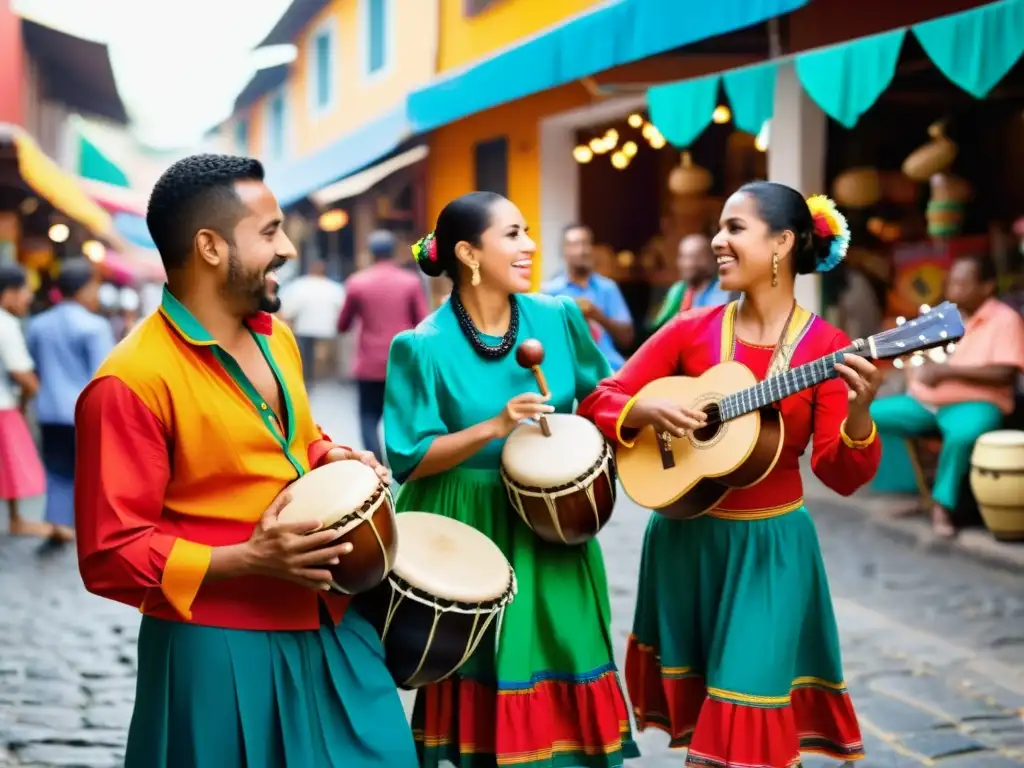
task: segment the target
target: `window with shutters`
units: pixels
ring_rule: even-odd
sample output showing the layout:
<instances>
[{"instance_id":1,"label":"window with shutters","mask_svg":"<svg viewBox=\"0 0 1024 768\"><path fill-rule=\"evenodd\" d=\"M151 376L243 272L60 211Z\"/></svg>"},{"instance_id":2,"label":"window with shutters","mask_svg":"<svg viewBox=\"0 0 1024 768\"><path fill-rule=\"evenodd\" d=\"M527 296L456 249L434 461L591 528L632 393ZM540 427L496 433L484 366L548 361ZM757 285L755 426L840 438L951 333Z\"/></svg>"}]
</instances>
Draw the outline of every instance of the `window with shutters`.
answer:
<instances>
[{"instance_id":1,"label":"window with shutters","mask_svg":"<svg viewBox=\"0 0 1024 768\"><path fill-rule=\"evenodd\" d=\"M337 59L337 40L335 20L332 16L311 34L307 48L307 80L308 102L311 112L314 116L323 114L333 108L336 96L337 80L335 71Z\"/></svg>"},{"instance_id":2,"label":"window with shutters","mask_svg":"<svg viewBox=\"0 0 1024 768\"><path fill-rule=\"evenodd\" d=\"M277 161L284 158L286 149L286 123L285 96L283 90L270 97L267 107L267 142L266 153L268 161Z\"/></svg>"},{"instance_id":3,"label":"window with shutters","mask_svg":"<svg viewBox=\"0 0 1024 768\"><path fill-rule=\"evenodd\" d=\"M365 36L365 55L364 70L366 75L378 75L387 70L392 54L392 15L394 0L363 0Z\"/></svg>"},{"instance_id":4,"label":"window with shutters","mask_svg":"<svg viewBox=\"0 0 1024 768\"><path fill-rule=\"evenodd\" d=\"M237 121L234 127L235 151L243 155L249 153L248 146L249 136L248 121L243 118Z\"/></svg>"}]
</instances>

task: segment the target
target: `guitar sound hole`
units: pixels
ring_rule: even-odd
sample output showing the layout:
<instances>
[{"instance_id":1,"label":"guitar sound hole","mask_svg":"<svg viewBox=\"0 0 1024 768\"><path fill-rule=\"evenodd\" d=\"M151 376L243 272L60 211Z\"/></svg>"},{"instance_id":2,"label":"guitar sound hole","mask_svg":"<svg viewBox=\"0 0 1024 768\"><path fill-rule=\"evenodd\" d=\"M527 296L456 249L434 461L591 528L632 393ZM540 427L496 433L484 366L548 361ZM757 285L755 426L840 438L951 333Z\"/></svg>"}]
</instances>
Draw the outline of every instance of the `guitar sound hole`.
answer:
<instances>
[{"instance_id":1,"label":"guitar sound hole","mask_svg":"<svg viewBox=\"0 0 1024 768\"><path fill-rule=\"evenodd\" d=\"M693 437L696 442L702 443L711 441L718 433L722 426L719 409L717 404L712 403L700 409L707 415L707 425L693 432Z\"/></svg>"}]
</instances>

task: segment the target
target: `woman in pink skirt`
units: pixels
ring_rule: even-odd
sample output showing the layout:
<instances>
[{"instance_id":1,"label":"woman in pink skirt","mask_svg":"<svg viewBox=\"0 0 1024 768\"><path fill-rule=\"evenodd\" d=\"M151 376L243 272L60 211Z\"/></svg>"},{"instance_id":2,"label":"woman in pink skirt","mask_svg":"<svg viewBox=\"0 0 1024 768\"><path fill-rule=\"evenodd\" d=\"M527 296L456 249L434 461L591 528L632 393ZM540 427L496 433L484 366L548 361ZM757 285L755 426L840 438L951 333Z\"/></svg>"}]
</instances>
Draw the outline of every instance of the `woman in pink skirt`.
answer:
<instances>
[{"instance_id":1,"label":"woman in pink skirt","mask_svg":"<svg viewBox=\"0 0 1024 768\"><path fill-rule=\"evenodd\" d=\"M0 269L0 500L6 500L9 508L9 529L11 534L44 536L50 533L50 525L25 520L19 515L18 503L21 499L41 495L45 490L45 476L33 441L23 414L24 403L35 394L38 386L32 359L27 350L19 318L27 314L32 297L23 269L13 265L2 265Z\"/></svg>"}]
</instances>

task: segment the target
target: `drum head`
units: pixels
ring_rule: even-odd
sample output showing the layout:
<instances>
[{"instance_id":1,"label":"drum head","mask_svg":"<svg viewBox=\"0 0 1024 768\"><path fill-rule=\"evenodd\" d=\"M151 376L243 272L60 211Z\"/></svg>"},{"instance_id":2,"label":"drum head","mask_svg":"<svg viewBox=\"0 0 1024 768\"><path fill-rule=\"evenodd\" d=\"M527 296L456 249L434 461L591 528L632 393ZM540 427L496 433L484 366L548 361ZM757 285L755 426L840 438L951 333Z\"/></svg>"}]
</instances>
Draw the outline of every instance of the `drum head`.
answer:
<instances>
[{"instance_id":1,"label":"drum head","mask_svg":"<svg viewBox=\"0 0 1024 768\"><path fill-rule=\"evenodd\" d=\"M440 599L466 603L491 602L503 596L508 589L512 578L512 569L502 552L487 536L466 524L437 514L422 512L404 512L397 515L398 536L400 544L393 572L413 587Z\"/></svg>"},{"instance_id":2,"label":"drum head","mask_svg":"<svg viewBox=\"0 0 1024 768\"><path fill-rule=\"evenodd\" d=\"M373 469L358 461L347 460L326 464L304 475L289 486L291 501L279 514L280 522L318 521L326 528L361 507L376 491L381 482Z\"/></svg>"},{"instance_id":3,"label":"drum head","mask_svg":"<svg viewBox=\"0 0 1024 768\"><path fill-rule=\"evenodd\" d=\"M569 483L583 476L599 459L605 447L604 437L594 424L584 418L569 414L550 414L547 418L552 435L545 438L538 424L524 423L515 428L505 443L502 453L502 464L508 476L521 485L545 489L557 487Z\"/></svg>"},{"instance_id":4,"label":"drum head","mask_svg":"<svg viewBox=\"0 0 1024 768\"><path fill-rule=\"evenodd\" d=\"M997 430L986 433L977 439L977 445L987 445L1005 447L1020 447L1024 446L1024 431L1012 430Z\"/></svg>"}]
</instances>

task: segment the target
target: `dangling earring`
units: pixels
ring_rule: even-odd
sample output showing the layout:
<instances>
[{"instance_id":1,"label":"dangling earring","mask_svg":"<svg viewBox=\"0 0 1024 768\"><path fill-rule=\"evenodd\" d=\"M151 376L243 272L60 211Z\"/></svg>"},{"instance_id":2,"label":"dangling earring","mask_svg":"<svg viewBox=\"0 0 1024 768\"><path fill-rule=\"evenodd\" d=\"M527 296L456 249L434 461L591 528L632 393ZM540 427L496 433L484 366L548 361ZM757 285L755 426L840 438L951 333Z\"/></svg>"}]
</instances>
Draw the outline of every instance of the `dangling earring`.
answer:
<instances>
[{"instance_id":1,"label":"dangling earring","mask_svg":"<svg viewBox=\"0 0 1024 768\"><path fill-rule=\"evenodd\" d=\"M470 266L472 271L471 278L471 285L475 287L479 285L481 281L479 267L479 263L473 262Z\"/></svg>"},{"instance_id":2,"label":"dangling earring","mask_svg":"<svg viewBox=\"0 0 1024 768\"><path fill-rule=\"evenodd\" d=\"M772 280L771 284L774 288L778 283L778 254L774 252L772 259Z\"/></svg>"}]
</instances>

